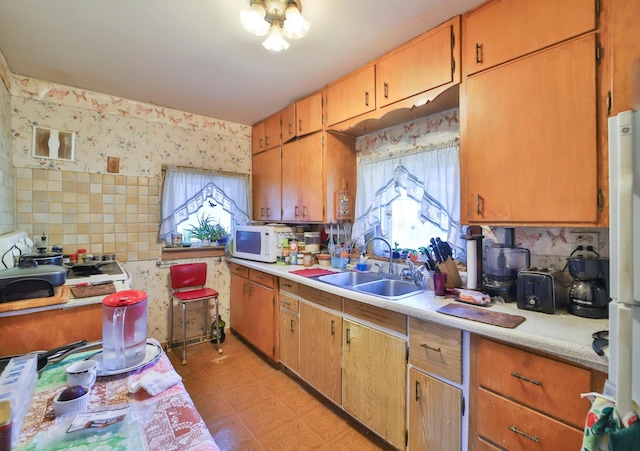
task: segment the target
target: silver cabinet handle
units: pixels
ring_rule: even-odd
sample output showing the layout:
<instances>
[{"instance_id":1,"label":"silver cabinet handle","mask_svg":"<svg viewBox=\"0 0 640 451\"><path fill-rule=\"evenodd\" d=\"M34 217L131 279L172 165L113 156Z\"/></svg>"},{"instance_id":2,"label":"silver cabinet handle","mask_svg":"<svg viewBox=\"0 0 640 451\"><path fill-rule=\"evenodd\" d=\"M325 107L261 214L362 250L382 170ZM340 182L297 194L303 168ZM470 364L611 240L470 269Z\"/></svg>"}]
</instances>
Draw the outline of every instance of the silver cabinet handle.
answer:
<instances>
[{"instance_id":1,"label":"silver cabinet handle","mask_svg":"<svg viewBox=\"0 0 640 451\"><path fill-rule=\"evenodd\" d=\"M266 216L269 217L270 217L271 213L270 214L270 209L268 206L266 209Z\"/></svg>"},{"instance_id":2,"label":"silver cabinet handle","mask_svg":"<svg viewBox=\"0 0 640 451\"><path fill-rule=\"evenodd\" d=\"M304 219L306 216L306 206L303 206L302 209L302 215Z\"/></svg>"},{"instance_id":3,"label":"silver cabinet handle","mask_svg":"<svg viewBox=\"0 0 640 451\"><path fill-rule=\"evenodd\" d=\"M348 327L346 330L346 344L349 345L350 343L350 330Z\"/></svg>"},{"instance_id":4,"label":"silver cabinet handle","mask_svg":"<svg viewBox=\"0 0 640 451\"><path fill-rule=\"evenodd\" d=\"M419 392L420 386L420 382L418 381L416 381L415 392L415 400L418 401L420 400Z\"/></svg>"},{"instance_id":5,"label":"silver cabinet handle","mask_svg":"<svg viewBox=\"0 0 640 451\"><path fill-rule=\"evenodd\" d=\"M388 86L389 86L387 82L384 82L384 88L383 90L384 96L387 100L388 98Z\"/></svg>"},{"instance_id":6,"label":"silver cabinet handle","mask_svg":"<svg viewBox=\"0 0 640 451\"><path fill-rule=\"evenodd\" d=\"M442 352L441 348L435 348L430 346L425 343L422 343L420 346L428 350L434 351L435 352L440 353Z\"/></svg>"},{"instance_id":7,"label":"silver cabinet handle","mask_svg":"<svg viewBox=\"0 0 640 451\"><path fill-rule=\"evenodd\" d=\"M298 212L299 207L297 206L295 206L294 212L294 216L297 217L299 215Z\"/></svg>"},{"instance_id":8,"label":"silver cabinet handle","mask_svg":"<svg viewBox=\"0 0 640 451\"><path fill-rule=\"evenodd\" d=\"M302 121L300 118L298 121L299 123L298 130L301 131L302 131Z\"/></svg>"},{"instance_id":9,"label":"silver cabinet handle","mask_svg":"<svg viewBox=\"0 0 640 451\"><path fill-rule=\"evenodd\" d=\"M265 209L266 208L262 207L260 209L260 216L263 217L265 216Z\"/></svg>"},{"instance_id":10,"label":"silver cabinet handle","mask_svg":"<svg viewBox=\"0 0 640 451\"><path fill-rule=\"evenodd\" d=\"M478 193L476 201L477 205L477 215L480 216L482 215L481 207L481 203L482 199L480 195Z\"/></svg>"},{"instance_id":11,"label":"silver cabinet handle","mask_svg":"<svg viewBox=\"0 0 640 451\"><path fill-rule=\"evenodd\" d=\"M294 332L294 319L291 319L290 322L290 331L293 332Z\"/></svg>"},{"instance_id":12,"label":"silver cabinet handle","mask_svg":"<svg viewBox=\"0 0 640 451\"><path fill-rule=\"evenodd\" d=\"M523 376L516 372L512 372L511 375L512 376L519 379L533 384L538 386L542 386L542 382L540 380L536 380L530 379L524 376Z\"/></svg>"},{"instance_id":13,"label":"silver cabinet handle","mask_svg":"<svg viewBox=\"0 0 640 451\"><path fill-rule=\"evenodd\" d=\"M510 426L508 429L513 432L527 438L536 443L540 443L540 439L536 436L533 436L521 431L515 426Z\"/></svg>"},{"instance_id":14,"label":"silver cabinet handle","mask_svg":"<svg viewBox=\"0 0 640 451\"><path fill-rule=\"evenodd\" d=\"M369 105L369 95L368 91L365 91L365 106L368 107Z\"/></svg>"},{"instance_id":15,"label":"silver cabinet handle","mask_svg":"<svg viewBox=\"0 0 640 451\"><path fill-rule=\"evenodd\" d=\"M335 320L332 320L331 323L331 335L334 336L335 334Z\"/></svg>"}]
</instances>

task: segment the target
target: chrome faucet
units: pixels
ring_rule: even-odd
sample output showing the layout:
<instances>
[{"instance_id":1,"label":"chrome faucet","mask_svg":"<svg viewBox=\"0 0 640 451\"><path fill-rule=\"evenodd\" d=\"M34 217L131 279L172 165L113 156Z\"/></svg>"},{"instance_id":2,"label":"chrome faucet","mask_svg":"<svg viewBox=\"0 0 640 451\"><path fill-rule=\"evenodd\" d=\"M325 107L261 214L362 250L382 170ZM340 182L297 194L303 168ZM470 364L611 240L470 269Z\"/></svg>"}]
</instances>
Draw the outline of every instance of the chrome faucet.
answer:
<instances>
[{"instance_id":1,"label":"chrome faucet","mask_svg":"<svg viewBox=\"0 0 640 451\"><path fill-rule=\"evenodd\" d=\"M388 246L389 250L389 267L388 274L390 275L394 275L393 262L393 251L391 246L389 242L383 238L381 237L373 237L366 242L364 247L367 249L369 244L373 241L378 240L382 241L383 242Z\"/></svg>"},{"instance_id":2,"label":"chrome faucet","mask_svg":"<svg viewBox=\"0 0 640 451\"><path fill-rule=\"evenodd\" d=\"M404 279L408 279L415 280L416 267L414 263L409 259L406 260L406 265L401 271L401 278Z\"/></svg>"}]
</instances>

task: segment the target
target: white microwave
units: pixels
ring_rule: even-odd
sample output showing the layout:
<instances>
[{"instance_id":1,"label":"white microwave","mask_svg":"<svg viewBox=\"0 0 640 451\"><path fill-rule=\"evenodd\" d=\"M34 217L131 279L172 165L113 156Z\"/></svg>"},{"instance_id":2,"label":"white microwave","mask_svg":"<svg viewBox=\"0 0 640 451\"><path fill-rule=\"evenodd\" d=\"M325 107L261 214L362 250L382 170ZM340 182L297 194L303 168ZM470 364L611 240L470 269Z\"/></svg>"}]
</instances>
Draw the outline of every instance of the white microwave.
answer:
<instances>
[{"instance_id":1,"label":"white microwave","mask_svg":"<svg viewBox=\"0 0 640 451\"><path fill-rule=\"evenodd\" d=\"M230 248L231 254L235 257L269 263L276 262L277 256L281 255L283 239L296 237L292 228L284 226L272 225L240 225L235 227Z\"/></svg>"}]
</instances>

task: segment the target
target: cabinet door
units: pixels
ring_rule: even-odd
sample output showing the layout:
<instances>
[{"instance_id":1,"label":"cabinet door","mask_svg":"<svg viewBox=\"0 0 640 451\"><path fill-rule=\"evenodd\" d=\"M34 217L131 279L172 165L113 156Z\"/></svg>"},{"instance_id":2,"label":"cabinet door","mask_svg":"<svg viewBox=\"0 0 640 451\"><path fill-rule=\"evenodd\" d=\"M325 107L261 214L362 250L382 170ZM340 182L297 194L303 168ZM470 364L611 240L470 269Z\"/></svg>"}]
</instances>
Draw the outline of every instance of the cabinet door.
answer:
<instances>
[{"instance_id":1,"label":"cabinet door","mask_svg":"<svg viewBox=\"0 0 640 451\"><path fill-rule=\"evenodd\" d=\"M465 25L464 42L465 54L464 70L469 74L483 70L595 29L596 25L596 2L580 0L568 0L559 2L555 0L496 0L486 4L464 16Z\"/></svg>"},{"instance_id":2,"label":"cabinet door","mask_svg":"<svg viewBox=\"0 0 640 451\"><path fill-rule=\"evenodd\" d=\"M442 451L459 451L461 446L461 423L462 413L461 409L462 397L461 390L411 368L410 372L409 415L409 450Z\"/></svg>"},{"instance_id":3,"label":"cabinet door","mask_svg":"<svg viewBox=\"0 0 640 451\"><path fill-rule=\"evenodd\" d=\"M466 138L462 145L467 177L466 193L462 197L462 203L466 203L466 219L471 223L594 223L598 220L597 197L597 134L595 36L590 35L467 78L466 113L462 114L466 127Z\"/></svg>"},{"instance_id":4,"label":"cabinet door","mask_svg":"<svg viewBox=\"0 0 640 451\"><path fill-rule=\"evenodd\" d=\"M299 343L299 319L297 315L284 309L279 309L279 352L280 360L283 364L296 373L299 373L300 366Z\"/></svg>"},{"instance_id":5,"label":"cabinet door","mask_svg":"<svg viewBox=\"0 0 640 451\"><path fill-rule=\"evenodd\" d=\"M296 104L292 103L281 112L281 126L282 142L283 144L287 142L296 137Z\"/></svg>"},{"instance_id":6,"label":"cabinet door","mask_svg":"<svg viewBox=\"0 0 640 451\"><path fill-rule=\"evenodd\" d=\"M265 119L264 124L264 150L269 149L281 145L281 116L280 112L279 112Z\"/></svg>"},{"instance_id":7,"label":"cabinet door","mask_svg":"<svg viewBox=\"0 0 640 451\"><path fill-rule=\"evenodd\" d=\"M247 334L250 328L249 323L249 316L250 312L248 303L249 289L249 280L246 278L233 273L230 276L230 327L239 334L248 339Z\"/></svg>"},{"instance_id":8,"label":"cabinet door","mask_svg":"<svg viewBox=\"0 0 640 451\"><path fill-rule=\"evenodd\" d=\"M455 19L425 35L418 40L392 53L377 64L377 102L379 108L453 81L454 70L453 59L453 48L454 24L459 31L459 24L460 18L456 17Z\"/></svg>"},{"instance_id":9,"label":"cabinet door","mask_svg":"<svg viewBox=\"0 0 640 451\"><path fill-rule=\"evenodd\" d=\"M341 361L342 341L342 318L338 315L319 309L305 303L300 303L300 376L311 385L338 405L342 405Z\"/></svg>"},{"instance_id":10,"label":"cabinet door","mask_svg":"<svg viewBox=\"0 0 640 451\"><path fill-rule=\"evenodd\" d=\"M371 65L362 69L331 85L327 89L327 101L326 108L328 125L332 125L365 113L375 110L376 106L375 97L375 66Z\"/></svg>"},{"instance_id":11,"label":"cabinet door","mask_svg":"<svg viewBox=\"0 0 640 451\"><path fill-rule=\"evenodd\" d=\"M322 132L318 132L285 144L282 149L282 219L286 221L300 221L304 222L323 221L324 206L325 198L323 191L324 185L322 167Z\"/></svg>"},{"instance_id":12,"label":"cabinet door","mask_svg":"<svg viewBox=\"0 0 640 451\"><path fill-rule=\"evenodd\" d=\"M275 301L273 289L251 281L249 290L250 296L250 323L251 331L248 338L253 345L269 357L274 358L275 352Z\"/></svg>"},{"instance_id":13,"label":"cabinet door","mask_svg":"<svg viewBox=\"0 0 640 451\"><path fill-rule=\"evenodd\" d=\"M300 151L300 174L301 208L302 221L309 222L322 222L324 218L324 208L325 202L323 166L323 154L322 133L318 132L298 140L301 144Z\"/></svg>"},{"instance_id":14,"label":"cabinet door","mask_svg":"<svg viewBox=\"0 0 640 451\"><path fill-rule=\"evenodd\" d=\"M405 341L387 334L345 319L343 323L344 330L343 365L343 403L345 410L398 448L404 448L406 425L406 349L407 345Z\"/></svg>"},{"instance_id":15,"label":"cabinet door","mask_svg":"<svg viewBox=\"0 0 640 451\"><path fill-rule=\"evenodd\" d=\"M252 126L252 153L255 154L262 151L266 149L265 144L265 123L266 122L262 121L257 123Z\"/></svg>"},{"instance_id":16,"label":"cabinet door","mask_svg":"<svg viewBox=\"0 0 640 451\"><path fill-rule=\"evenodd\" d=\"M295 103L296 111L296 135L299 137L318 131L322 129L322 93L317 93Z\"/></svg>"},{"instance_id":17,"label":"cabinet door","mask_svg":"<svg viewBox=\"0 0 640 451\"><path fill-rule=\"evenodd\" d=\"M302 142L299 140L287 143L282 146L282 219L286 221L302 221L301 196L300 188L301 182L300 163Z\"/></svg>"},{"instance_id":18,"label":"cabinet door","mask_svg":"<svg viewBox=\"0 0 640 451\"><path fill-rule=\"evenodd\" d=\"M279 146L254 155L252 161L252 179L253 201L253 218L257 220L264 220L279 221L281 217L281 150Z\"/></svg>"}]
</instances>

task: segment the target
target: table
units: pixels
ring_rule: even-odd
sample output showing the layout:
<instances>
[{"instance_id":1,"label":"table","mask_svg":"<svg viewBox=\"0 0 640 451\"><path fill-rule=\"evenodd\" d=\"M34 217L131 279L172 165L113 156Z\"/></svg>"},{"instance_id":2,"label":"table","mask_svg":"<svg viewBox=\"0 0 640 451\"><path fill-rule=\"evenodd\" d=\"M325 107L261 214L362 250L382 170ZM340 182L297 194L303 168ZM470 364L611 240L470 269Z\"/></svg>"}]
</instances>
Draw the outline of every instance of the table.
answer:
<instances>
[{"instance_id":1,"label":"table","mask_svg":"<svg viewBox=\"0 0 640 451\"><path fill-rule=\"evenodd\" d=\"M132 445L137 449L170 451L177 450L220 451L212 437L182 382L153 397L142 389L135 394L129 394L129 386L151 371L162 373L172 371L173 367L167 355L162 351L159 359L142 368L119 375L99 377L91 391L88 410L92 410L110 407L129 406L128 420L120 426L100 437L99 433L92 437L91 449L101 445L106 445L111 448L131 449ZM70 356L58 364L48 366L40 377L21 431L18 449L23 450L35 449L35 445L65 434L61 420L56 421L51 400L66 386L66 378L65 367L75 361L87 358L97 351L93 350ZM150 343L160 344L155 340L149 339Z\"/></svg>"}]
</instances>

